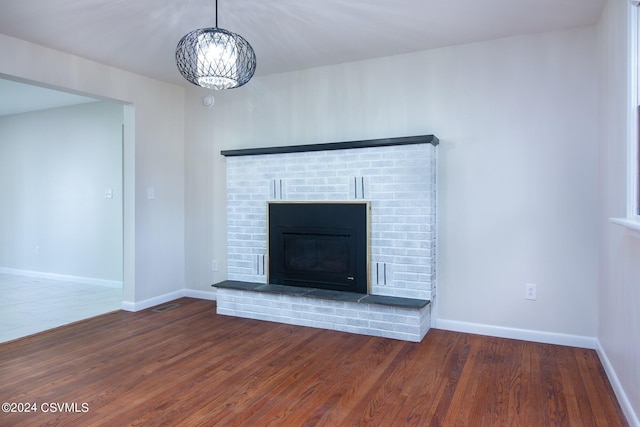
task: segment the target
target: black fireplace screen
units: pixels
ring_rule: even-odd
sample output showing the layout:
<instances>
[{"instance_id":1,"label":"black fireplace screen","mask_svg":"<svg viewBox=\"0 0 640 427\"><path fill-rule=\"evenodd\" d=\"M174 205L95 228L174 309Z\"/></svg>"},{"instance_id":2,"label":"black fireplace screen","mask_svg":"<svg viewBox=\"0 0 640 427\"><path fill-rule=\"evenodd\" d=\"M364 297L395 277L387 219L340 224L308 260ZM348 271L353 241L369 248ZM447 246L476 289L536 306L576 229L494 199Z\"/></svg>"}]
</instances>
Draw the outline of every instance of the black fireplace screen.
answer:
<instances>
[{"instance_id":1,"label":"black fireplace screen","mask_svg":"<svg viewBox=\"0 0 640 427\"><path fill-rule=\"evenodd\" d=\"M367 293L368 272L367 265L367 217L368 203L269 203L269 283L363 293Z\"/></svg>"},{"instance_id":2,"label":"black fireplace screen","mask_svg":"<svg viewBox=\"0 0 640 427\"><path fill-rule=\"evenodd\" d=\"M336 234L332 233L328 234L285 232L283 233L284 247L284 268L289 271L310 272L318 271L342 274L348 274L350 265L349 234Z\"/></svg>"}]
</instances>

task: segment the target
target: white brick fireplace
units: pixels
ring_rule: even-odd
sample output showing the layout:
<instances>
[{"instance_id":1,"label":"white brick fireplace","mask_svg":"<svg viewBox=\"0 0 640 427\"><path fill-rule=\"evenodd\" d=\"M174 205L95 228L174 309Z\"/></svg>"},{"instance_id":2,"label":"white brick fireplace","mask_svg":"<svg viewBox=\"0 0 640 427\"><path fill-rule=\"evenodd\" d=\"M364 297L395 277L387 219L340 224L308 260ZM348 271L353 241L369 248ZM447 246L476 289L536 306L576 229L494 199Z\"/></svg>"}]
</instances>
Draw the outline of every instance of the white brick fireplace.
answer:
<instances>
[{"instance_id":1,"label":"white brick fireplace","mask_svg":"<svg viewBox=\"0 0 640 427\"><path fill-rule=\"evenodd\" d=\"M370 252L369 293L373 296L400 297L395 299L431 300L435 297L436 155L437 137L425 136L309 146L302 146L223 152L227 162L227 268L229 281L266 285L268 278L267 205L269 201L321 202L368 201L370 205ZM430 325L430 304L417 309L393 304L368 304L312 298L299 295L285 295L221 287L217 290L218 312L224 314L417 341L421 340Z\"/></svg>"}]
</instances>

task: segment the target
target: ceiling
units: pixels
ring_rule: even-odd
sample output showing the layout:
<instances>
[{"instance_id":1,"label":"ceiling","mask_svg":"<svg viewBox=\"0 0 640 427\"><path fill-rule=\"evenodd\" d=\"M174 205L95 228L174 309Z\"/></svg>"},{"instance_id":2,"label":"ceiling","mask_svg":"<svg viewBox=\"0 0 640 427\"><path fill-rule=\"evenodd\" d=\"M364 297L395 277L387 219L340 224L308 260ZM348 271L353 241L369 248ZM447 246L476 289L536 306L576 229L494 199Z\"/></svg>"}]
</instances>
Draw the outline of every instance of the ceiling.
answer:
<instances>
[{"instance_id":1,"label":"ceiling","mask_svg":"<svg viewBox=\"0 0 640 427\"><path fill-rule=\"evenodd\" d=\"M289 0L218 0L218 26L241 35L253 46L257 57L257 76L387 56L518 35L551 31L597 23L605 0ZM188 86L177 70L175 63L175 47L182 36L193 29L215 26L215 0L0 0L0 33L172 83Z\"/></svg>"},{"instance_id":2,"label":"ceiling","mask_svg":"<svg viewBox=\"0 0 640 427\"><path fill-rule=\"evenodd\" d=\"M32 85L9 80L4 80L0 79L0 116L29 112L79 104L91 102L95 102L96 99Z\"/></svg>"}]
</instances>

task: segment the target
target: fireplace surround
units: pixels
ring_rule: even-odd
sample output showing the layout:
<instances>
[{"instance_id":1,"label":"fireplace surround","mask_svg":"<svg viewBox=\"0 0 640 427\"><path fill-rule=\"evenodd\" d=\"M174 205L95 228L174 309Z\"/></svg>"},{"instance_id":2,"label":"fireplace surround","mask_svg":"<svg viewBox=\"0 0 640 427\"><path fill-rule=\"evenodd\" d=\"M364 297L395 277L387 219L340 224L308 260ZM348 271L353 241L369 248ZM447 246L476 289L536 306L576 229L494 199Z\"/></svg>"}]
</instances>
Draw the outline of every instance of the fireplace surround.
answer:
<instances>
[{"instance_id":1,"label":"fireplace surround","mask_svg":"<svg viewBox=\"0 0 640 427\"><path fill-rule=\"evenodd\" d=\"M299 146L248 149L225 151L227 174L227 280L217 285L217 312L222 314L417 341L422 339L430 324L430 302L436 297L435 226L436 202L436 137L422 136ZM332 284L333 288L320 289L316 283L294 280L286 285L275 267L269 227L271 208L292 205L300 207L324 205L357 204L367 206L368 218L366 269L366 287L355 290L341 288L346 283ZM317 226L297 222L298 230L288 230L289 248L311 249L311 254L279 262L291 273L317 269L344 277L349 268L331 257L345 248L340 238L329 243L308 237L317 234ZM323 224L323 234L344 235L336 224ZM317 258L326 257L319 268ZM324 213L320 217L338 216ZM305 218L308 214L294 216Z\"/></svg>"}]
</instances>

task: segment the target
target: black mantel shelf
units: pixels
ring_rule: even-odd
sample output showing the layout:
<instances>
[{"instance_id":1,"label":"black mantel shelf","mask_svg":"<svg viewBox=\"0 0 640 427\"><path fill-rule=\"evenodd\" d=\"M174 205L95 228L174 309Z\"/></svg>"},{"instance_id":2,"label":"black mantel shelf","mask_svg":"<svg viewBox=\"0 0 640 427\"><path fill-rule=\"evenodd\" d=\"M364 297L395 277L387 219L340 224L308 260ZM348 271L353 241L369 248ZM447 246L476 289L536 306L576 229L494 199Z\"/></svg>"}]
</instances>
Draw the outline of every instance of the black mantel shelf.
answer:
<instances>
[{"instance_id":1,"label":"black mantel shelf","mask_svg":"<svg viewBox=\"0 0 640 427\"><path fill-rule=\"evenodd\" d=\"M369 140L327 143L303 145L283 146L260 148L229 150L222 150L221 154L226 157L271 154L278 154L332 150L362 148L400 145L419 144L428 143L437 146L439 142L438 138L433 135L423 135L417 136L375 139Z\"/></svg>"}]
</instances>

